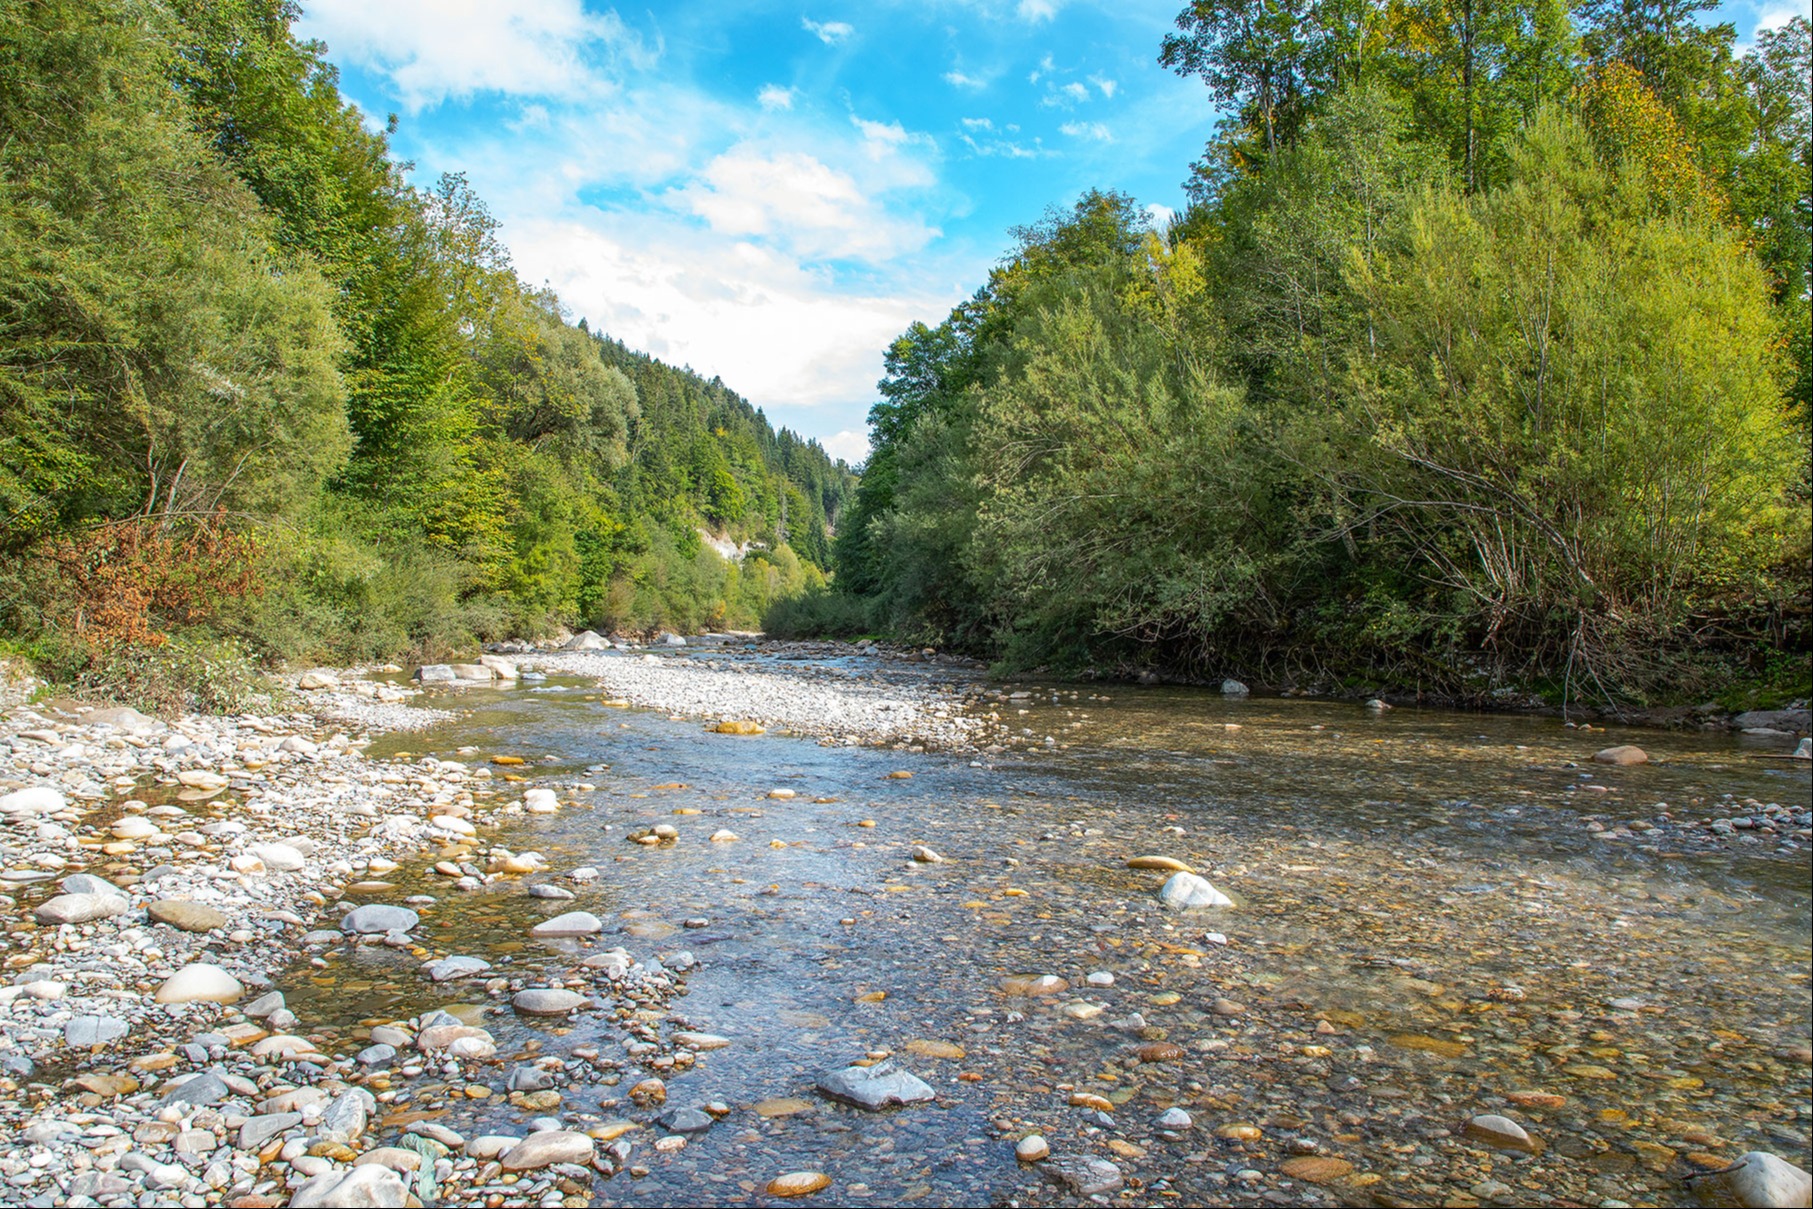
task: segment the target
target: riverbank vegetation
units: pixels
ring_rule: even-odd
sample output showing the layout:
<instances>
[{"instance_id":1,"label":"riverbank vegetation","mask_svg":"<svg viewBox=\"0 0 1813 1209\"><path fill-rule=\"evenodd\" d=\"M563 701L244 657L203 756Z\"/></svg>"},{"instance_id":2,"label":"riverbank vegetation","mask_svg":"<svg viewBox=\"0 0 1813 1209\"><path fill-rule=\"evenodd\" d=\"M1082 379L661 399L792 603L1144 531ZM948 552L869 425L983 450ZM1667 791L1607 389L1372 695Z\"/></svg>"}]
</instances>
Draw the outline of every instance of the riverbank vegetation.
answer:
<instances>
[{"instance_id":1,"label":"riverbank vegetation","mask_svg":"<svg viewBox=\"0 0 1813 1209\"><path fill-rule=\"evenodd\" d=\"M1233 675L1271 683L1419 688L1475 701L1524 694L1615 702L1732 698L1729 705L1807 693L1809 542L1809 25L1799 18L1736 55L1731 25L1699 25L1686 5L1507 2L1462 6L1198 0L1161 48L1162 62L1205 81L1230 114L1191 173L1189 210L1156 225L1131 197L1096 191L1028 228L985 285L937 325L915 324L889 348L867 466L837 542L837 589L782 604L770 627L788 633L882 630L1031 667Z\"/></svg>"},{"instance_id":2,"label":"riverbank vegetation","mask_svg":"<svg viewBox=\"0 0 1813 1209\"><path fill-rule=\"evenodd\" d=\"M854 476L816 444L780 430L726 386L639 354L575 321L555 295L518 278L484 204L459 175L420 184L339 91L322 49L291 35L296 6L277 0L47 0L0 6L0 631L56 675L106 677L174 638L185 659L358 659L434 650L571 623L626 630L754 625L773 601L825 583L831 527L854 487ZM746 548L741 560L721 558L706 538Z\"/></svg>"}]
</instances>

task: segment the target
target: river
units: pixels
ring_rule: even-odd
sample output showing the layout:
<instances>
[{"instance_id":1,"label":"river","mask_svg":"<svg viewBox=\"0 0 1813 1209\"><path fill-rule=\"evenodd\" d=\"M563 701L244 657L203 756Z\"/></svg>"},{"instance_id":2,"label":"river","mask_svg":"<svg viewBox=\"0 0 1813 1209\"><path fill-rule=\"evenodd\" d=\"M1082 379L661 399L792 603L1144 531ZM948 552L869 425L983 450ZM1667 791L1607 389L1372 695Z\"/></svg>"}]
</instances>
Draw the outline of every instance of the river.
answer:
<instances>
[{"instance_id":1,"label":"river","mask_svg":"<svg viewBox=\"0 0 1813 1209\"><path fill-rule=\"evenodd\" d=\"M277 980L310 1032L354 1049L376 1023L442 1006L489 1005L484 1021L506 1056L563 1056L558 1112L569 1129L629 1122L630 1169L593 1189L596 1204L767 1204L766 1182L789 1170L824 1171L835 1204L1053 1204L1078 1198L1014 1158L1013 1142L1035 1132L1059 1155L1109 1159L1139 1202L1254 1204L1692 1204L1684 1178L1757 1148L1809 1162L1809 861L1805 826L1719 835L1675 824L1810 804L1807 766L1752 758L1783 748L1737 736L1567 729L1556 719L1395 710L1316 700L1232 699L1189 689L1017 683L966 707L1021 735L1024 746L994 753L912 753L788 737L709 734L697 720L608 706L594 681L557 675L540 684L467 696L461 721L377 744L374 758L519 756L515 773L570 800L560 814L523 816L482 841L429 853L391 876L385 902L418 894L427 950L487 958L510 984L427 983L414 956L379 946L329 949ZM645 1072L623 1058L629 1015L591 1012L550 1024L510 1013L508 990L573 974L584 954L620 945L644 962L684 950L697 960L666 1021L730 1038L690 1067L663 1068L668 1107L716 1102L730 1110L710 1130L657 1150L654 1112L623 1097ZM504 1065L483 1100L428 1074L389 1086L390 1128L424 1113L463 1133L519 1133L538 1114L503 1095ZM936 1102L871 1114L813 1094L818 1073L885 1053L936 1089ZM1233 908L1172 915L1154 898L1167 873L1125 867L1140 854L1184 861L1237 900ZM460 891L430 865L496 845L546 856L545 871ZM599 938L535 942L529 925L576 908L607 922ZM1510 1116L1531 1136L1533 1153L1487 1146L1463 1130L1480 1113ZM1646 748L1649 765L1595 766L1592 752L1623 741ZM496 1178L446 1195L495 1204L523 1204ZM664 823L678 839L646 847L628 836ZM535 882L566 888L572 901L530 897ZM1025 994L1045 974L1069 984L1058 994ZM713 658L779 667L764 655L714 652ZM1188 1127L1160 1126L1170 1107L1189 1113Z\"/></svg>"}]
</instances>

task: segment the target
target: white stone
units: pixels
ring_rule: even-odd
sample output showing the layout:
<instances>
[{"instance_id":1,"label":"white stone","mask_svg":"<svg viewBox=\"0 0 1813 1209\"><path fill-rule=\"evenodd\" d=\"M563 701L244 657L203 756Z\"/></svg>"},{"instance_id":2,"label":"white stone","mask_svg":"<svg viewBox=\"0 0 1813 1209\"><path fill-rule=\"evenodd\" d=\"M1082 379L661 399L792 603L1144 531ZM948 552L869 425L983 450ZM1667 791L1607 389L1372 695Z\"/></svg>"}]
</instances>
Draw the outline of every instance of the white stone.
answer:
<instances>
[{"instance_id":1,"label":"white stone","mask_svg":"<svg viewBox=\"0 0 1813 1209\"><path fill-rule=\"evenodd\" d=\"M118 915L130 909L130 902L122 896L106 894L61 894L46 900L33 913L38 922L51 925L83 923Z\"/></svg>"},{"instance_id":2,"label":"white stone","mask_svg":"<svg viewBox=\"0 0 1813 1209\"><path fill-rule=\"evenodd\" d=\"M65 808L67 801L63 794L48 786L34 786L0 796L0 814L13 815L54 813Z\"/></svg>"},{"instance_id":3,"label":"white stone","mask_svg":"<svg viewBox=\"0 0 1813 1209\"><path fill-rule=\"evenodd\" d=\"M1172 876L1159 891L1159 899L1168 909L1181 911L1208 908L1233 906L1232 901L1206 879L1194 874L1180 872Z\"/></svg>"},{"instance_id":4,"label":"white stone","mask_svg":"<svg viewBox=\"0 0 1813 1209\"><path fill-rule=\"evenodd\" d=\"M302 852L289 844L279 843L254 845L249 851L260 860L269 871L280 872L302 870L305 865L305 858Z\"/></svg>"},{"instance_id":5,"label":"white stone","mask_svg":"<svg viewBox=\"0 0 1813 1209\"><path fill-rule=\"evenodd\" d=\"M1753 1151L1740 1156L1732 1166L1720 1172L1709 1173L1698 1180L1723 1188L1730 1197L1746 1209L1806 1209L1813 1204L1813 1174L1769 1152Z\"/></svg>"},{"instance_id":6,"label":"white stone","mask_svg":"<svg viewBox=\"0 0 1813 1209\"><path fill-rule=\"evenodd\" d=\"M346 1170L332 1170L317 1176L297 1189L289 1203L292 1209L399 1209L408 1204L408 1189L400 1175L388 1167L376 1164L366 1164Z\"/></svg>"},{"instance_id":7,"label":"white stone","mask_svg":"<svg viewBox=\"0 0 1813 1209\"><path fill-rule=\"evenodd\" d=\"M244 995L244 987L237 979L220 967L210 963L192 962L179 970L161 985L155 995L155 1002L162 1004L197 1002L234 1003Z\"/></svg>"},{"instance_id":8,"label":"white stone","mask_svg":"<svg viewBox=\"0 0 1813 1209\"><path fill-rule=\"evenodd\" d=\"M583 1133L564 1130L545 1130L530 1135L503 1155L502 1164L505 1170L516 1171L535 1169L559 1163L587 1164L593 1159L595 1148L593 1140Z\"/></svg>"},{"instance_id":9,"label":"white stone","mask_svg":"<svg viewBox=\"0 0 1813 1209\"><path fill-rule=\"evenodd\" d=\"M512 998L512 1005L520 1014L542 1016L563 1016L587 1003L586 997L575 992L563 989L547 988L531 988L519 992Z\"/></svg>"},{"instance_id":10,"label":"white stone","mask_svg":"<svg viewBox=\"0 0 1813 1209\"><path fill-rule=\"evenodd\" d=\"M579 935L595 934L603 931L603 924L595 915L582 911L573 911L557 916L533 927L531 933L538 936Z\"/></svg>"}]
</instances>

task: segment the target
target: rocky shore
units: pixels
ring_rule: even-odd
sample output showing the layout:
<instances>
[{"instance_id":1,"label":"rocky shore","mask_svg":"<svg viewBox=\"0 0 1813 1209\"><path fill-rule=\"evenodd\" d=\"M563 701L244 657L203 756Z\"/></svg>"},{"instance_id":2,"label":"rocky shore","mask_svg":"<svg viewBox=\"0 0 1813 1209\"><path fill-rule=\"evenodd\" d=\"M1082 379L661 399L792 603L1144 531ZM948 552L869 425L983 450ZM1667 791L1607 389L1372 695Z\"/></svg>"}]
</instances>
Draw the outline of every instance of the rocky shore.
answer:
<instances>
[{"instance_id":1,"label":"rocky shore","mask_svg":"<svg viewBox=\"0 0 1813 1209\"><path fill-rule=\"evenodd\" d=\"M966 707L1004 694L976 677L955 672L938 678L885 676L878 669L879 660L858 658L855 666L803 665L780 672L711 656L708 650L685 654L563 652L534 656L537 668L594 678L607 693L627 704L729 724L747 723L842 744L888 746L903 750L974 751L994 741L990 719L963 714ZM844 647L842 653L868 655L872 649ZM780 647L804 656L816 648Z\"/></svg>"},{"instance_id":2,"label":"rocky shore","mask_svg":"<svg viewBox=\"0 0 1813 1209\"><path fill-rule=\"evenodd\" d=\"M319 669L294 678L293 710L266 716L160 719L68 702L7 706L0 730L0 961L0 1197L29 1206L588 1206L619 1173L652 1180L690 1169L712 1130L766 1157L793 1117L836 1137L817 1100L897 1114L904 1145L923 1114L985 1090L994 1098L979 1145L1019 1172L1018 1204L1046 1204L1211 1187L1232 1203L1328 1204L1417 1185L1425 1158L1465 1173L1460 1203L1493 1203L1522 1189L1578 1197L1562 1166L1531 1168L1532 1155L1594 1103L1589 1093L1465 1096L1412 1138L1394 1115L1420 1103L1417 1084L1363 1112L1323 1104L1386 1083L1358 1011L1309 1009L1287 977L1301 948L1260 939L1256 906L1222 933L1227 897L1172 856L1119 857L1121 817L1083 802L1009 834L1003 819L1050 808L1022 795L1005 806L902 797L892 811L770 785L745 786L743 799L678 783L595 784L489 745L367 759L374 735L447 723L482 698ZM817 736L824 746L981 753L1054 744L1096 698L992 686L969 674L841 648L795 665L696 646L684 652L580 652L507 657L508 673L584 675L605 693L586 710L632 703L738 734L762 730ZM683 1010L683 996L735 933L783 910L825 915L836 931L880 929L878 896L910 906L854 967L944 969L951 943L992 971L967 991L964 1044L890 1029L786 1091L736 1104L690 1095L684 1078L748 1039ZM1771 845L1797 853L1809 821L1804 807L1733 797L1716 812L1585 816L1606 841ZM1639 1162L1697 1171L1704 1195L1770 1205L1806 1174L1771 1155L1743 1155L1694 1125L1666 1122ZM1397 957L1385 967L1438 1009L1444 1023L1390 1035L1385 1051L1451 1063L1494 1016L1535 1010L1510 981L1449 999L1436 971ZM1304 850L1166 827L1150 836L1236 891L1287 904L1307 879ZM887 885L852 884L853 906L767 874L765 861L829 851L898 856ZM679 856L720 888L676 887L677 901L600 918L596 887ZM739 1191L700 1189L700 1200L868 1193L855 1159L839 1175L779 1165ZM1614 1050L1573 1010L1557 1010L1546 1035L1568 1038L1570 1080L1591 1091ZM502 826L583 837L601 867L497 843ZM414 1006L324 1022L301 998L312 982L343 1004L364 992ZM1663 991L1629 976L1605 1017L1621 1032ZM1431 861L1421 879L1444 891L1444 920L1475 888ZM1358 1157L1366 1130L1406 1166L1380 1178ZM1805 1045L1765 1055L1769 1076L1804 1079ZM860 1008L914 992L899 974L884 993L859 984L842 993ZM1682 1050L1667 1087L1698 1088L1703 1069ZM1352 927L1346 898L1294 907ZM1560 971L1572 952L1547 932L1538 966ZM949 990L918 1005L924 1028L957 1001ZM422 1011L429 987L460 987L461 1002ZM892 795L923 783L866 765ZM505 676L494 656L454 677ZM1609 1166L1594 1204L1620 1205ZM875 752L838 751L821 758L875 762ZM855 839L819 839L832 819ZM1599 795L1584 767L1573 790ZM1029 934L1012 913L1037 911Z\"/></svg>"},{"instance_id":3,"label":"rocky shore","mask_svg":"<svg viewBox=\"0 0 1813 1209\"><path fill-rule=\"evenodd\" d=\"M448 714L401 705L408 691L353 680L306 694L307 711L266 717L152 719L128 709L91 709L72 702L10 708L0 740L0 907L7 919L0 1007L0 1135L0 1180L8 1202L33 1205L403 1205L411 1194L433 1204L441 1184L592 1160L593 1138L484 1139L475 1147L427 1124L402 1147L354 1150L390 1092L391 1070L459 1082L463 1064L491 1064L496 1052L485 1029L442 1012L391 1023L354 1048L302 1031L271 977L301 955L375 945L433 959L413 930L431 900L384 904L386 874L430 841L455 858L480 826L554 806L550 789L516 790L482 764L427 759L384 765L363 758L368 735L336 729L334 718L392 730L431 726ZM674 978L618 952L584 972L605 998L493 979L486 991L537 1015L658 1002ZM460 879L480 881L525 863L515 853L490 849ZM511 1091L525 1097L563 1077L542 1065L511 1076ZM472 977L486 963L428 962L430 978Z\"/></svg>"}]
</instances>

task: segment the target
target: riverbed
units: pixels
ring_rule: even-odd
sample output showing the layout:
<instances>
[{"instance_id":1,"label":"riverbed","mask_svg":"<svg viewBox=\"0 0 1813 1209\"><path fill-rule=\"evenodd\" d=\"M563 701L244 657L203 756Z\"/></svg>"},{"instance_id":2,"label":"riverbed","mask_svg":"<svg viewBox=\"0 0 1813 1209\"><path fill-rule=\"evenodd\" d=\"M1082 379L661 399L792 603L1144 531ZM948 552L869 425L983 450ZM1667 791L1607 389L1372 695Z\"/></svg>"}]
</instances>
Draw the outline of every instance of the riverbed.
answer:
<instances>
[{"instance_id":1,"label":"riverbed","mask_svg":"<svg viewBox=\"0 0 1813 1209\"><path fill-rule=\"evenodd\" d=\"M543 660L548 679L421 698L456 715L425 731L378 737L364 755L379 768L491 767L502 800L542 787L559 803L553 813L499 812L470 837L447 834L376 879L334 878L325 925L359 902L408 903L419 916L405 946L313 939L271 977L331 1076L369 1089L377 1110L359 1145L386 1146L438 1127L464 1140L555 1127L596 1140L594 1164L519 1173L443 1156L434 1194L447 1204L774 1204L773 1179L822 1172L824 1204L1073 1204L1113 1164L1109 1201L1254 1204L1694 1204L1689 1178L1757 1149L1809 1163L1809 776L1780 743L1754 737L1569 728L1557 721L1137 688L994 682L955 668L780 658L760 648ZM355 1062L385 1025L419 1036L437 1007L487 1030L495 1059ZM923 1080L936 1098L875 1113L837 1102L814 1089L825 1071L885 1061ZM772 704L793 683L916 714L884 734ZM1127 867L1140 856L1186 865L1234 899L1232 907L1172 913L1155 897L1170 871ZM549 1018L511 1009L522 989L571 986L586 1004ZM596 916L598 933L537 939L533 925L572 910ZM477 978L432 983L422 965L454 955L490 963ZM1508 1118L1526 1137L1514 1147L1467 1128L1485 1113ZM273 1151L262 1193L273 1204L301 1181ZM1619 742L1642 745L1650 763L1611 768L1590 757ZM663 1113L702 1107L707 1128L664 1127ZM1014 1146L1032 1135L1059 1164L1020 1162ZM715 733L727 715L758 721L763 733Z\"/></svg>"}]
</instances>

